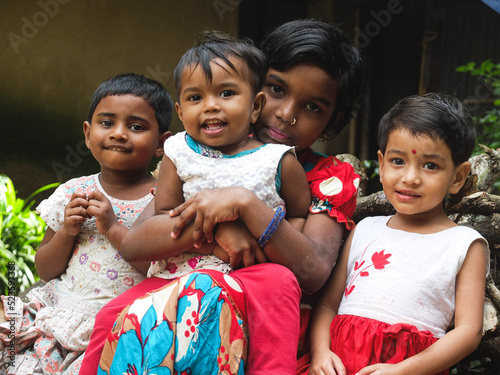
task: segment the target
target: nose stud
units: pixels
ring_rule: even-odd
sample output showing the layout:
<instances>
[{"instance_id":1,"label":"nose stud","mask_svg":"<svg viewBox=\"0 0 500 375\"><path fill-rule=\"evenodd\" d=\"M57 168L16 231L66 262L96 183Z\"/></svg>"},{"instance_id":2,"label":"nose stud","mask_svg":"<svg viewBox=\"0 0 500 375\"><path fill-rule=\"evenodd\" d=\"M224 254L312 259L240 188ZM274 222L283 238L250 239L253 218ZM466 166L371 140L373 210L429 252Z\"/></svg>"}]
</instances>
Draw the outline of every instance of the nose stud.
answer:
<instances>
[{"instance_id":1,"label":"nose stud","mask_svg":"<svg viewBox=\"0 0 500 375\"><path fill-rule=\"evenodd\" d=\"M295 117L294 116L293 121L290 122L289 120L291 126L295 125L297 121Z\"/></svg>"}]
</instances>

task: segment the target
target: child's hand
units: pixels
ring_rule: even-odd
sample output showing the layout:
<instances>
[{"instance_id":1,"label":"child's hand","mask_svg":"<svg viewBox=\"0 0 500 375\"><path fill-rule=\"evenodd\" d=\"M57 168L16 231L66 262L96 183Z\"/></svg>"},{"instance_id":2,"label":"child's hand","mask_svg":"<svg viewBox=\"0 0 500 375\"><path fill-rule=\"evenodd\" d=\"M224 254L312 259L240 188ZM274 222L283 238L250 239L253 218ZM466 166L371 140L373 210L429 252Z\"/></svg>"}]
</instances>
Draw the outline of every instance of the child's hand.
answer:
<instances>
[{"instance_id":1,"label":"child's hand","mask_svg":"<svg viewBox=\"0 0 500 375\"><path fill-rule=\"evenodd\" d=\"M242 195L246 189L237 187L232 187L228 188L224 188L201 191L181 205L171 210L170 217L180 216L172 231L171 236L175 239L180 235L184 227L194 219L193 241L196 247L200 246L204 239L209 242L213 242L213 229L216 224L238 219L239 215L237 210L237 206L241 199Z\"/></svg>"},{"instance_id":2,"label":"child's hand","mask_svg":"<svg viewBox=\"0 0 500 375\"><path fill-rule=\"evenodd\" d=\"M220 246L229 256L231 268L236 269L242 265L246 267L256 263L256 251L261 250L256 240L244 225L238 221L230 221L226 222L220 223L216 233L215 234L215 239ZM215 255L222 259L219 255L214 252Z\"/></svg>"},{"instance_id":3,"label":"child's hand","mask_svg":"<svg viewBox=\"0 0 500 375\"><path fill-rule=\"evenodd\" d=\"M89 216L87 211L88 205L88 201L86 195L82 191L78 190L74 192L65 208L64 215L64 224L62 228L64 232L68 235L75 237L79 234L82 225Z\"/></svg>"},{"instance_id":4,"label":"child's hand","mask_svg":"<svg viewBox=\"0 0 500 375\"><path fill-rule=\"evenodd\" d=\"M327 348L318 349L312 357L311 364L308 374L313 375L346 375L346 371L344 366L341 360L337 355Z\"/></svg>"},{"instance_id":5,"label":"child's hand","mask_svg":"<svg viewBox=\"0 0 500 375\"><path fill-rule=\"evenodd\" d=\"M223 262L227 264L228 262L230 265L230 258L228 254L221 246L216 243L215 242L215 246L213 248L212 254L222 260Z\"/></svg>"},{"instance_id":6,"label":"child's hand","mask_svg":"<svg viewBox=\"0 0 500 375\"><path fill-rule=\"evenodd\" d=\"M87 211L89 215L96 218L96 225L99 233L106 235L111 228L116 225L119 225L117 218L109 201L101 191L95 190L89 194L88 199L88 206Z\"/></svg>"}]
</instances>

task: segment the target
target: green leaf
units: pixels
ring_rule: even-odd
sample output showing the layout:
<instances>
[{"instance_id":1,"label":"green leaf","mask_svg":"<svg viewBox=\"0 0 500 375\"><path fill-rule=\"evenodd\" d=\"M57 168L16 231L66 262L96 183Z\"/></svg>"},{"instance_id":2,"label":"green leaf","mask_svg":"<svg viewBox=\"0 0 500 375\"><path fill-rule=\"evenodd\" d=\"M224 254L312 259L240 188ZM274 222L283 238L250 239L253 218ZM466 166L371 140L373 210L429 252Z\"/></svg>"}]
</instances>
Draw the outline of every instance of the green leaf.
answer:
<instances>
[{"instance_id":1,"label":"green leaf","mask_svg":"<svg viewBox=\"0 0 500 375\"><path fill-rule=\"evenodd\" d=\"M481 69L485 72L490 72L495 66L496 65L491 62L491 59L489 59L485 61L481 64Z\"/></svg>"}]
</instances>

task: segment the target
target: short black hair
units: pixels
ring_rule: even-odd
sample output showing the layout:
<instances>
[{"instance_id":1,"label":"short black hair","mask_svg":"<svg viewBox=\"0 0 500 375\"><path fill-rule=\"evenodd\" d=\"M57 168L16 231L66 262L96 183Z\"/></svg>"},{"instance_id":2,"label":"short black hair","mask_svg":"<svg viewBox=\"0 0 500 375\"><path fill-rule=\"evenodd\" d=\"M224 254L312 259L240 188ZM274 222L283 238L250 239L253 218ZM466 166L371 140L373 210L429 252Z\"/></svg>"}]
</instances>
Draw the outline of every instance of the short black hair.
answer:
<instances>
[{"instance_id":1,"label":"short black hair","mask_svg":"<svg viewBox=\"0 0 500 375\"><path fill-rule=\"evenodd\" d=\"M261 44L261 48L268 60L269 68L282 72L300 64L310 64L318 67L327 73L330 77L339 81L339 87L336 100L334 113L325 128L326 134L330 137L337 135L347 125L357 109L357 103L363 82L365 69L364 61L359 51L352 43L345 33L335 26L324 21L313 19L300 19L285 23L275 29L265 37ZM338 113L344 114L337 122Z\"/></svg>"},{"instance_id":2,"label":"short black hair","mask_svg":"<svg viewBox=\"0 0 500 375\"><path fill-rule=\"evenodd\" d=\"M389 136L392 131L403 128L409 130L415 137L422 134L434 138L441 138L450 149L454 164L458 165L469 159L474 149L476 140L476 130L470 114L457 98L449 95L438 93L429 93L421 96L415 95L402 99L385 114L380 121L378 129L378 139L380 150L384 155L386 149Z\"/></svg>"},{"instance_id":3,"label":"short black hair","mask_svg":"<svg viewBox=\"0 0 500 375\"><path fill-rule=\"evenodd\" d=\"M131 73L117 75L101 83L94 93L91 102L89 110L88 120L90 123L95 110L100 101L107 96L122 95L130 94L142 98L147 101L154 111L156 119L158 123L160 133L164 133L168 131L172 120L173 106L173 101L169 93L158 81L144 77L145 76Z\"/></svg>"},{"instance_id":4,"label":"short black hair","mask_svg":"<svg viewBox=\"0 0 500 375\"><path fill-rule=\"evenodd\" d=\"M176 87L178 97L181 89L181 75L185 68L189 66L194 68L200 65L210 83L212 79L212 70L210 66L210 62L218 58L222 60L230 67L236 71L236 69L229 59L229 57L236 57L246 64L248 77L252 87L254 94L257 94L261 89L267 70L267 61L263 53L258 48L254 46L252 41L248 39L236 39L224 33L217 31L207 31L198 35L196 44L187 51L180 59L177 66L174 71L174 80Z\"/></svg>"}]
</instances>

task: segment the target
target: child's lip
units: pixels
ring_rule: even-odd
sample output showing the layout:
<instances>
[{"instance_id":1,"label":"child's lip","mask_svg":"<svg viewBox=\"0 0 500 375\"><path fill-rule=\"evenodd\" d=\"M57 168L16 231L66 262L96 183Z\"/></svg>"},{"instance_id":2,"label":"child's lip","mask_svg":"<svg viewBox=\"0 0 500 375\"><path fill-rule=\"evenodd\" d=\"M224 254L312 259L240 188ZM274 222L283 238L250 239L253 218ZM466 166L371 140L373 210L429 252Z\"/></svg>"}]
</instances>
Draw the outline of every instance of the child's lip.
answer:
<instances>
[{"instance_id":1,"label":"child's lip","mask_svg":"<svg viewBox=\"0 0 500 375\"><path fill-rule=\"evenodd\" d=\"M131 149L122 145L109 145L105 147L107 150L123 152L127 152L125 153L131 152Z\"/></svg>"},{"instance_id":2,"label":"child's lip","mask_svg":"<svg viewBox=\"0 0 500 375\"><path fill-rule=\"evenodd\" d=\"M420 194L415 193L414 191L408 190L397 190L396 193L401 196L406 197L412 198L416 198L420 197Z\"/></svg>"},{"instance_id":3,"label":"child's lip","mask_svg":"<svg viewBox=\"0 0 500 375\"><path fill-rule=\"evenodd\" d=\"M276 139L285 139L290 137L286 134L282 132L275 128L271 127L269 127L269 132L272 137Z\"/></svg>"}]
</instances>

